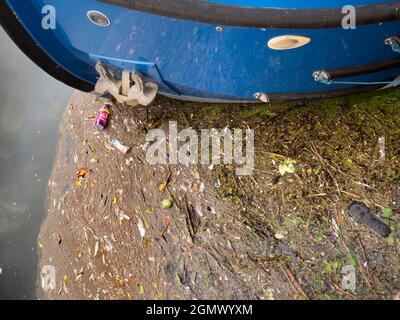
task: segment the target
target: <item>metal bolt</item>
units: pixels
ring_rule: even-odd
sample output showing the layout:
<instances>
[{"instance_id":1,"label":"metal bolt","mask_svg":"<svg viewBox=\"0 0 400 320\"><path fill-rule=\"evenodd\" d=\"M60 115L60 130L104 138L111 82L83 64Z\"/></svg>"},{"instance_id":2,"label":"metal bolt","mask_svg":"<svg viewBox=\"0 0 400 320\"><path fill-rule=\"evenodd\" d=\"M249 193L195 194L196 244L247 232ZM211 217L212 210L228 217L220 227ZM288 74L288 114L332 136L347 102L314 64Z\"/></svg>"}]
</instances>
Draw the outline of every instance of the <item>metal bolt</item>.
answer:
<instances>
[{"instance_id":1,"label":"metal bolt","mask_svg":"<svg viewBox=\"0 0 400 320\"><path fill-rule=\"evenodd\" d=\"M270 99L266 93L255 93L254 96L254 98L261 101L261 102L268 103L270 102Z\"/></svg>"}]
</instances>

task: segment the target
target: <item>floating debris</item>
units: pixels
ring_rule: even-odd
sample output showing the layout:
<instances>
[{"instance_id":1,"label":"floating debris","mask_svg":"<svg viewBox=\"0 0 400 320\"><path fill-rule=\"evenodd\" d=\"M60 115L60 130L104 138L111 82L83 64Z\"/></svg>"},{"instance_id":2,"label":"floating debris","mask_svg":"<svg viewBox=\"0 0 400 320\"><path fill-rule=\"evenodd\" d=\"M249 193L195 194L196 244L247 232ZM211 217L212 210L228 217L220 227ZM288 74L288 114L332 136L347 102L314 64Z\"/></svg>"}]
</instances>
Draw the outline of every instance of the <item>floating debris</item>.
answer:
<instances>
[{"instance_id":1,"label":"floating debris","mask_svg":"<svg viewBox=\"0 0 400 320\"><path fill-rule=\"evenodd\" d=\"M143 222L141 218L138 218L138 226L139 232L141 237L144 238L146 233L146 232Z\"/></svg>"},{"instance_id":2,"label":"floating debris","mask_svg":"<svg viewBox=\"0 0 400 320\"><path fill-rule=\"evenodd\" d=\"M81 179L85 178L86 174L88 173L88 169L86 168L82 168L78 170L77 173L78 178L82 178Z\"/></svg>"},{"instance_id":3,"label":"floating debris","mask_svg":"<svg viewBox=\"0 0 400 320\"><path fill-rule=\"evenodd\" d=\"M117 209L116 213L119 223L122 224L125 220L129 221L130 219L130 217L124 213L124 212Z\"/></svg>"},{"instance_id":4,"label":"floating debris","mask_svg":"<svg viewBox=\"0 0 400 320\"><path fill-rule=\"evenodd\" d=\"M128 166L130 166L134 161L133 157L129 157L131 158L125 159L125 164Z\"/></svg>"},{"instance_id":5,"label":"floating debris","mask_svg":"<svg viewBox=\"0 0 400 320\"><path fill-rule=\"evenodd\" d=\"M168 199L164 199L162 202L162 205L164 209L169 209L173 207L173 201L171 199L167 198Z\"/></svg>"},{"instance_id":6,"label":"floating debris","mask_svg":"<svg viewBox=\"0 0 400 320\"><path fill-rule=\"evenodd\" d=\"M393 215L393 210L390 208L385 208L383 211L382 217L386 219L388 219L392 217Z\"/></svg>"},{"instance_id":7,"label":"floating debris","mask_svg":"<svg viewBox=\"0 0 400 320\"><path fill-rule=\"evenodd\" d=\"M54 236L54 239L56 243L60 245L62 242L62 238L60 234L58 233L57 232Z\"/></svg>"},{"instance_id":8,"label":"floating debris","mask_svg":"<svg viewBox=\"0 0 400 320\"><path fill-rule=\"evenodd\" d=\"M115 139L113 139L110 143L110 147L114 148L118 150L123 154L127 154L131 148L122 144L119 140Z\"/></svg>"},{"instance_id":9,"label":"floating debris","mask_svg":"<svg viewBox=\"0 0 400 320\"><path fill-rule=\"evenodd\" d=\"M123 121L124 127L125 125L126 132L130 133L131 132L129 124L129 121L126 117Z\"/></svg>"},{"instance_id":10,"label":"floating debris","mask_svg":"<svg viewBox=\"0 0 400 320\"><path fill-rule=\"evenodd\" d=\"M98 255L99 251L99 241L97 241L95 245L94 252L93 256L96 257Z\"/></svg>"},{"instance_id":11,"label":"floating debris","mask_svg":"<svg viewBox=\"0 0 400 320\"><path fill-rule=\"evenodd\" d=\"M386 141L385 137L379 137L378 142L379 159L379 163L382 164L386 163L385 162L386 156Z\"/></svg>"},{"instance_id":12,"label":"floating debris","mask_svg":"<svg viewBox=\"0 0 400 320\"><path fill-rule=\"evenodd\" d=\"M391 231L390 227L387 225L371 212L371 209L367 207L367 206L360 202L354 201L348 208L348 212L351 217L356 221L367 226L378 234L383 237L387 237L390 235Z\"/></svg>"},{"instance_id":13,"label":"floating debris","mask_svg":"<svg viewBox=\"0 0 400 320\"><path fill-rule=\"evenodd\" d=\"M139 293L140 295L144 295L145 294L145 290L143 285L140 285L139 288Z\"/></svg>"},{"instance_id":14,"label":"floating debris","mask_svg":"<svg viewBox=\"0 0 400 320\"><path fill-rule=\"evenodd\" d=\"M322 165L318 165L314 171L315 176L316 175L319 175L323 172L324 168Z\"/></svg>"},{"instance_id":15,"label":"floating debris","mask_svg":"<svg viewBox=\"0 0 400 320\"><path fill-rule=\"evenodd\" d=\"M99 111L95 121L95 127L100 130L104 130L105 129L107 125L107 121L110 114L110 105L109 103L105 103Z\"/></svg>"},{"instance_id":16,"label":"floating debris","mask_svg":"<svg viewBox=\"0 0 400 320\"><path fill-rule=\"evenodd\" d=\"M277 240L281 240L285 238L285 237L282 233L278 232L276 232L274 236Z\"/></svg>"},{"instance_id":17,"label":"floating debris","mask_svg":"<svg viewBox=\"0 0 400 320\"><path fill-rule=\"evenodd\" d=\"M170 181L171 176L171 172L170 171L167 177L164 182L159 185L159 190L160 192L164 192L164 191L168 185Z\"/></svg>"},{"instance_id":18,"label":"floating debris","mask_svg":"<svg viewBox=\"0 0 400 320\"><path fill-rule=\"evenodd\" d=\"M349 251L347 254L347 257L348 263L354 267L357 267L358 265L358 260L354 252L353 251Z\"/></svg>"},{"instance_id":19,"label":"floating debris","mask_svg":"<svg viewBox=\"0 0 400 320\"><path fill-rule=\"evenodd\" d=\"M295 161L291 159L286 159L284 162L279 165L279 172L281 176L282 176L287 173L292 174L296 172L295 167L296 161Z\"/></svg>"}]
</instances>

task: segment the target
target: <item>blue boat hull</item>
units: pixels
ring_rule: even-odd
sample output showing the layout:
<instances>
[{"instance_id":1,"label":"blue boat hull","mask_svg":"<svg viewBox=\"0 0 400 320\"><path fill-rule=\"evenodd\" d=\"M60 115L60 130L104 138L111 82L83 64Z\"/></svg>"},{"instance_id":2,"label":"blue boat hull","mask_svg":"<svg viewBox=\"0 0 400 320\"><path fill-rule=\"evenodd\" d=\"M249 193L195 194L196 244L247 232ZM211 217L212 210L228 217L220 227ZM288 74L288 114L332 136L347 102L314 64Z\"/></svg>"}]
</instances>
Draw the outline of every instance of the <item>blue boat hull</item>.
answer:
<instances>
[{"instance_id":1,"label":"blue boat hull","mask_svg":"<svg viewBox=\"0 0 400 320\"><path fill-rule=\"evenodd\" d=\"M384 43L386 39L400 34L400 17L392 8L398 4L390 1L354 0L355 4L370 6L390 4L392 11L385 16L380 9L376 20L373 13L366 13L354 30L343 29L336 12L318 6L319 1L311 1L302 8L288 10L294 1L275 1L281 3L282 17L263 21L262 12L268 13L266 7L276 7L273 1L254 0L254 8L241 7L241 0L204 2L191 0L192 4L200 3L206 10L194 16L189 13L170 10L152 9L151 5L135 8L135 1L55 0L5 0L2 4L1 23L10 35L28 55L44 69L65 83L86 91L91 91L98 78L95 67L98 60L114 69L118 76L122 70L138 71L157 83L162 94L183 99L202 101L257 101L257 94L265 94L271 101L332 96L375 89L396 78L400 73L400 53L394 52L390 46ZM288 50L274 50L267 45L270 40L283 35L294 35L308 37L311 41L303 46ZM41 21L46 14L41 12L45 5L52 5L56 10L56 29L43 29ZM109 18L110 26L98 26L88 19L87 13L92 10L99 11ZM332 70L338 79L322 82L315 81L313 73L320 70ZM317 15L313 18L309 13L313 11L326 14L327 18L321 22L321 17ZM331 7L341 8L342 0L330 2ZM234 19L242 9L245 17ZM225 4L220 7L214 7L217 3Z\"/></svg>"}]
</instances>

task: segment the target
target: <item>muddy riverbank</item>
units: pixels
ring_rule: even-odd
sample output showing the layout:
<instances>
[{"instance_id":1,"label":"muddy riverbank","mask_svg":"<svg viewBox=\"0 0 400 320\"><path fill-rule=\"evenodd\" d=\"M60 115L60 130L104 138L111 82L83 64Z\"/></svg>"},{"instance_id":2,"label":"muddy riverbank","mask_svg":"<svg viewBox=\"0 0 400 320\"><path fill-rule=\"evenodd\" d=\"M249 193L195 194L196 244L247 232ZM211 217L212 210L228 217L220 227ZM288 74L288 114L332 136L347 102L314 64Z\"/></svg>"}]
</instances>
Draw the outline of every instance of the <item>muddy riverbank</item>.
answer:
<instances>
[{"instance_id":1,"label":"muddy riverbank","mask_svg":"<svg viewBox=\"0 0 400 320\"><path fill-rule=\"evenodd\" d=\"M113 107L109 127L103 132L95 131L92 119L104 100L76 92L72 98L63 119L56 161L49 183L49 210L38 240L41 251L40 268L46 265L54 266L56 271L56 289L41 292L42 298L59 299L327 299L396 298L400 288L398 252L399 168L398 130L400 123L400 93L396 90L340 99L281 105L201 105L160 98L149 109ZM146 160L145 151L146 133L153 128L168 129L169 120L177 121L180 128L251 128L255 130L256 169L251 177L236 177L234 166L194 166L174 165L152 166ZM362 201L374 210L393 229L389 238L383 238L346 215L346 208L354 200ZM357 284L354 290L343 289L341 269L348 264L355 267ZM126 156L107 146L114 137L132 148ZM383 136L385 140L385 156L383 160L378 143ZM163 206L164 199L171 199L174 205L168 209ZM79 180L77 173L81 168L86 175Z\"/></svg>"}]
</instances>

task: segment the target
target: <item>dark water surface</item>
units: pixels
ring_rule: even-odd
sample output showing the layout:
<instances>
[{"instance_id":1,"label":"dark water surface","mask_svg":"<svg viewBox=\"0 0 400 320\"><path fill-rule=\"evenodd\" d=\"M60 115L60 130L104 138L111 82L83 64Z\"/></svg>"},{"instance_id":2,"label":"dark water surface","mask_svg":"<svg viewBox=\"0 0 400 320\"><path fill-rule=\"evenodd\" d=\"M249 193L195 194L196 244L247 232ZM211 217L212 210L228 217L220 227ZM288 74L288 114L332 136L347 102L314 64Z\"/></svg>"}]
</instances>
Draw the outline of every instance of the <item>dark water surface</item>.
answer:
<instances>
[{"instance_id":1,"label":"dark water surface","mask_svg":"<svg viewBox=\"0 0 400 320\"><path fill-rule=\"evenodd\" d=\"M72 90L49 76L41 70L20 52L0 27L0 299L35 299L37 267L37 237L41 223L47 211L45 207L47 183L55 155L58 134L58 127Z\"/></svg>"}]
</instances>

